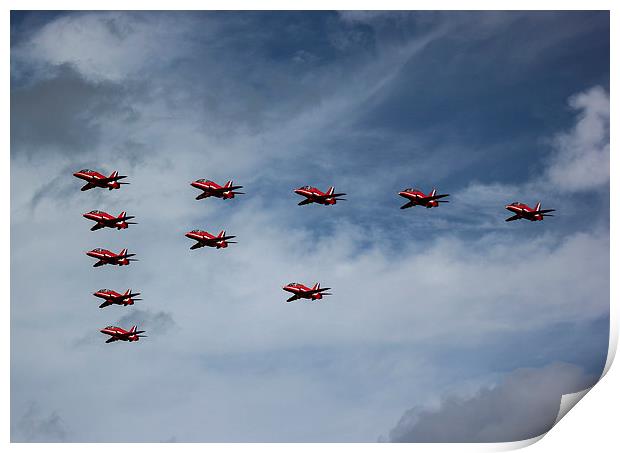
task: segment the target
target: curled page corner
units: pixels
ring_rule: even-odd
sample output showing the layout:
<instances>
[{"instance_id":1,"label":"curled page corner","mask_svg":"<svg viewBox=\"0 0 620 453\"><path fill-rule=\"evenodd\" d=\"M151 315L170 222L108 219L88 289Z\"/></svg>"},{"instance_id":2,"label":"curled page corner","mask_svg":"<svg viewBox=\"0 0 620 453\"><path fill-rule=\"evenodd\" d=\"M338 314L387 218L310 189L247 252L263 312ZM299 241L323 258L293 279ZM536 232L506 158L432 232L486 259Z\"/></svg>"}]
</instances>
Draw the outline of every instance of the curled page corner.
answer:
<instances>
[{"instance_id":1,"label":"curled page corner","mask_svg":"<svg viewBox=\"0 0 620 453\"><path fill-rule=\"evenodd\" d=\"M558 413L554 422L548 430L537 436L519 441L502 443L495 444L494 451L510 451L524 448L534 444L540 440L575 406L594 386L594 385L581 391L562 395L559 408Z\"/></svg>"},{"instance_id":2,"label":"curled page corner","mask_svg":"<svg viewBox=\"0 0 620 453\"><path fill-rule=\"evenodd\" d=\"M552 428L584 397L594 386L588 388L578 392L563 395L561 399L558 414L553 424Z\"/></svg>"},{"instance_id":3,"label":"curled page corner","mask_svg":"<svg viewBox=\"0 0 620 453\"><path fill-rule=\"evenodd\" d=\"M543 438L547 434L546 432L539 435L531 438L518 441L508 442L502 442L493 444L493 451L512 451L522 449L534 444Z\"/></svg>"}]
</instances>

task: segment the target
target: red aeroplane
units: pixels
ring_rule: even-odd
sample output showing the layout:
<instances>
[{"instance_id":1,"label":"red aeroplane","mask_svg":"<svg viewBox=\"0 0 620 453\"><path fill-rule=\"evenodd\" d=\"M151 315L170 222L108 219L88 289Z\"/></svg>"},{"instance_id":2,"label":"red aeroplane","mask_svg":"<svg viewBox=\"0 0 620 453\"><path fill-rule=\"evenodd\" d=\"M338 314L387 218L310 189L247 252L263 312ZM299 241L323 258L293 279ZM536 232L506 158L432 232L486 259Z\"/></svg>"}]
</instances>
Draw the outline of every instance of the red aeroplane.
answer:
<instances>
[{"instance_id":1,"label":"red aeroplane","mask_svg":"<svg viewBox=\"0 0 620 453\"><path fill-rule=\"evenodd\" d=\"M129 331L119 327L113 326L107 326L99 331L104 334L111 336L105 343L109 343L117 341L127 341L132 342L139 341L139 338L148 337L145 335L139 335L146 331L138 331L136 325L133 325Z\"/></svg>"},{"instance_id":2,"label":"red aeroplane","mask_svg":"<svg viewBox=\"0 0 620 453\"><path fill-rule=\"evenodd\" d=\"M102 266L107 264L123 266L125 265L129 265L131 261L136 261L138 260L129 258L136 255L134 254L128 254L126 249L122 249L120 253L116 254L108 250L100 248L97 248L85 253L89 256L100 260L92 266L97 267Z\"/></svg>"},{"instance_id":3,"label":"red aeroplane","mask_svg":"<svg viewBox=\"0 0 620 453\"><path fill-rule=\"evenodd\" d=\"M316 203L324 205L334 205L338 201L342 201L347 200L341 197L347 194L345 193L334 193L334 187L330 186L326 192L323 192L315 187L307 186L303 186L297 189L293 189L295 193L306 198L297 205L305 205L313 203Z\"/></svg>"},{"instance_id":4,"label":"red aeroplane","mask_svg":"<svg viewBox=\"0 0 620 453\"><path fill-rule=\"evenodd\" d=\"M243 192L237 192L236 190L241 188L244 186L234 186L232 180L227 181L225 185L221 186L215 182L205 179L199 179L191 183L192 186L203 191L203 193L197 196L196 200L204 199L211 196L224 199L231 199L235 197L235 195L244 194Z\"/></svg>"},{"instance_id":5,"label":"red aeroplane","mask_svg":"<svg viewBox=\"0 0 620 453\"><path fill-rule=\"evenodd\" d=\"M107 188L110 190L119 189L122 184L130 184L127 182L118 182L119 180L127 177L118 174L118 171L113 171L108 178L95 170L84 169L72 174L76 177L87 181L87 184L82 187L80 191L85 191L96 187Z\"/></svg>"},{"instance_id":6,"label":"red aeroplane","mask_svg":"<svg viewBox=\"0 0 620 453\"><path fill-rule=\"evenodd\" d=\"M419 189L411 188L407 188L397 193L401 196L409 200L406 204L400 207L400 209L405 209L417 206L423 206L427 208L438 207L440 203L448 203L447 200L438 201L442 198L449 196L449 194L436 195L436 189L434 189L427 195Z\"/></svg>"},{"instance_id":7,"label":"red aeroplane","mask_svg":"<svg viewBox=\"0 0 620 453\"><path fill-rule=\"evenodd\" d=\"M89 230L94 231L107 227L112 228L116 228L119 230L128 228L128 224L136 224L136 222L127 222L135 216L127 216L125 211L122 211L117 218L103 211L98 210L94 210L84 214L82 216L97 223Z\"/></svg>"},{"instance_id":8,"label":"red aeroplane","mask_svg":"<svg viewBox=\"0 0 620 453\"><path fill-rule=\"evenodd\" d=\"M330 288L321 288L320 283L316 283L312 288L310 288L300 283L290 283L283 287L283 290L294 294L285 302L291 302L300 299L320 300L326 295L330 295L332 294L323 292L332 289Z\"/></svg>"},{"instance_id":9,"label":"red aeroplane","mask_svg":"<svg viewBox=\"0 0 620 453\"><path fill-rule=\"evenodd\" d=\"M130 288L123 294L117 292L113 290L107 289L101 289L92 294L97 297L105 300L98 308L104 308L108 306L113 304L126 306L133 305L135 301L143 300L135 297L140 295L140 293L132 293Z\"/></svg>"},{"instance_id":10,"label":"red aeroplane","mask_svg":"<svg viewBox=\"0 0 620 453\"><path fill-rule=\"evenodd\" d=\"M532 221L542 221L545 217L553 215L547 213L555 211L555 209L551 209L541 210L541 202L539 201L533 209L527 205L523 203L518 202L514 202L505 206L506 209L516 214L504 220L508 222L520 219L526 219Z\"/></svg>"},{"instance_id":11,"label":"red aeroplane","mask_svg":"<svg viewBox=\"0 0 620 453\"><path fill-rule=\"evenodd\" d=\"M192 250L206 246L213 247L218 249L223 248L227 248L229 243L237 243L234 241L230 241L228 240L237 237L235 236L226 236L226 231L222 230L217 236L211 234L206 231L195 229L185 234L185 236L189 238L198 241L189 248Z\"/></svg>"}]
</instances>

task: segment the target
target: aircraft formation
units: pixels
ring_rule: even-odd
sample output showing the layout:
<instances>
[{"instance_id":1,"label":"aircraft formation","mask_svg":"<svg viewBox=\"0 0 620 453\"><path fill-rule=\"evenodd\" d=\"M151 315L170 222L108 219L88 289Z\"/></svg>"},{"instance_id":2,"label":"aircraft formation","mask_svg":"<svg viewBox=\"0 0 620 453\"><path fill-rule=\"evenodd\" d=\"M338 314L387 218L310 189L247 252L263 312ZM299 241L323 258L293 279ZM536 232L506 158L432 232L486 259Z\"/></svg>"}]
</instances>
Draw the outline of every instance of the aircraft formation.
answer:
<instances>
[{"instance_id":1,"label":"aircraft formation","mask_svg":"<svg viewBox=\"0 0 620 453\"><path fill-rule=\"evenodd\" d=\"M206 179L199 179L189 184L202 192L194 199L199 200L211 197L223 199L232 199L244 193L237 191L244 186L235 185L231 179L222 185ZM74 176L87 182L80 190L85 191L96 188L112 190L118 189L129 182L118 182L128 176L123 176L114 171L108 177L94 170L84 169L74 173ZM439 207L443 203L449 203L445 199L450 194L437 194L437 190L433 189L427 194L419 189L407 188L397 193L408 201L399 209L406 209L418 206L429 208ZM292 191L305 198L297 204L302 206L314 203L327 206L335 205L339 201L345 201L345 193L337 193L332 185L324 192L313 186L302 186ZM117 216L98 210L92 210L82 215L87 219L96 222L89 230L94 231L105 228L120 230L137 223L128 221L135 218L123 211ZM224 229L216 235L200 229L195 229L184 234L187 238L195 241L190 250L206 247L221 249L237 242L229 240L237 236L227 235ZM96 248L85 253L96 260L94 267L107 265L128 266L132 261L139 261L125 248L118 253L102 248ZM542 221L545 217L552 216L553 209L542 209L539 201L533 209L525 203L513 202L504 207L514 215L504 220L508 222L521 219L532 221ZM331 288L322 287L318 282L310 287L301 283L289 283L281 289L293 295L285 301L290 302L302 299L313 301L323 299ZM103 301L99 306L100 310L111 305L128 306L133 305L140 293L133 293L130 288L123 293L108 289L101 289L92 294ZM128 330L115 326L107 326L99 331L109 337L105 343L120 341L135 342L147 335L135 325Z\"/></svg>"}]
</instances>

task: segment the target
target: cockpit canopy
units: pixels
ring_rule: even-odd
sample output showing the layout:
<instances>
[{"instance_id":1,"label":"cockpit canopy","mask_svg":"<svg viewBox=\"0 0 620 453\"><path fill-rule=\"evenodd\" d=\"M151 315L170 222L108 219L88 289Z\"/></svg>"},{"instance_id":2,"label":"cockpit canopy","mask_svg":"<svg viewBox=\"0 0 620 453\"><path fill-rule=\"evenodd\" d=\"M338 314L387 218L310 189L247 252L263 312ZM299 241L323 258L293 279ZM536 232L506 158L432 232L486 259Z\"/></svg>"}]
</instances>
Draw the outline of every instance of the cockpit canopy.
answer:
<instances>
[{"instance_id":1,"label":"cockpit canopy","mask_svg":"<svg viewBox=\"0 0 620 453\"><path fill-rule=\"evenodd\" d=\"M294 282L287 284L287 286L300 286L300 283L297 283Z\"/></svg>"},{"instance_id":2,"label":"cockpit canopy","mask_svg":"<svg viewBox=\"0 0 620 453\"><path fill-rule=\"evenodd\" d=\"M92 173L93 171L94 170L87 169L83 169L78 172L80 173Z\"/></svg>"},{"instance_id":3,"label":"cockpit canopy","mask_svg":"<svg viewBox=\"0 0 620 453\"><path fill-rule=\"evenodd\" d=\"M302 186L301 189L307 190L311 190L312 188L311 186L307 185L306 186Z\"/></svg>"},{"instance_id":4,"label":"cockpit canopy","mask_svg":"<svg viewBox=\"0 0 620 453\"><path fill-rule=\"evenodd\" d=\"M104 249L100 248L97 248L92 251L94 252L104 252Z\"/></svg>"},{"instance_id":5,"label":"cockpit canopy","mask_svg":"<svg viewBox=\"0 0 620 453\"><path fill-rule=\"evenodd\" d=\"M107 289L103 288L105 289L101 289L97 292L103 292L101 293L105 292L107 293L112 292L111 290Z\"/></svg>"},{"instance_id":6,"label":"cockpit canopy","mask_svg":"<svg viewBox=\"0 0 620 453\"><path fill-rule=\"evenodd\" d=\"M115 329L118 327L114 326L110 325L110 326L105 327L105 329Z\"/></svg>"},{"instance_id":7,"label":"cockpit canopy","mask_svg":"<svg viewBox=\"0 0 620 453\"><path fill-rule=\"evenodd\" d=\"M198 229L193 229L195 230L192 230L189 232L194 233L201 233L202 231Z\"/></svg>"},{"instance_id":8,"label":"cockpit canopy","mask_svg":"<svg viewBox=\"0 0 620 453\"><path fill-rule=\"evenodd\" d=\"M214 182L203 178L199 179L198 178L197 182L204 183L212 183Z\"/></svg>"},{"instance_id":9,"label":"cockpit canopy","mask_svg":"<svg viewBox=\"0 0 620 453\"><path fill-rule=\"evenodd\" d=\"M423 192L420 189L416 188L415 188L410 187L403 190L406 192Z\"/></svg>"},{"instance_id":10,"label":"cockpit canopy","mask_svg":"<svg viewBox=\"0 0 620 453\"><path fill-rule=\"evenodd\" d=\"M88 213L92 214L103 214L103 211L97 210L93 210Z\"/></svg>"},{"instance_id":11,"label":"cockpit canopy","mask_svg":"<svg viewBox=\"0 0 620 453\"><path fill-rule=\"evenodd\" d=\"M512 206L517 206L521 204L520 202L513 202L509 204Z\"/></svg>"}]
</instances>

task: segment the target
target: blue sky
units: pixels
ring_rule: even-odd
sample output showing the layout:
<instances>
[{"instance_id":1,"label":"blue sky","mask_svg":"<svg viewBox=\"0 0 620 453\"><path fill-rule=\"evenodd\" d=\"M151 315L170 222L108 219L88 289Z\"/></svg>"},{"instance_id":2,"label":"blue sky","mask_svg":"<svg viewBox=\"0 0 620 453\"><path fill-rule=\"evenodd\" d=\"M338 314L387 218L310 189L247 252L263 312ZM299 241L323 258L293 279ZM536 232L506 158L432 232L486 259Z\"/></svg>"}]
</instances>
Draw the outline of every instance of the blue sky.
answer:
<instances>
[{"instance_id":1,"label":"blue sky","mask_svg":"<svg viewBox=\"0 0 620 453\"><path fill-rule=\"evenodd\" d=\"M11 17L11 354L11 435L13 441L323 441L519 440L547 429L561 393L586 388L601 373L607 352L609 303L609 16L606 12L228 13L14 12ZM85 166L129 175L130 186L114 192L82 191L71 173ZM92 209L129 212L140 224L125 231L90 232L81 214ZM234 200L197 200L189 182L200 177L243 184L246 194ZM191 252L183 233L194 228L226 230L240 241L228 249ZM284 304L283 283L320 281L335 293L321 304ZM451 194L450 202L437 209L398 209L403 202L395 193L410 185ZM124 269L93 269L83 252L98 246L115 250L127 247L141 260ZM139 289L145 300L135 307L98 310L90 293L102 287ZM332 207L300 206L292 189L307 184L348 193L346 201ZM135 320L150 336L137 344L105 345L97 329L115 323L131 325ZM505 204L517 200L556 209L557 216L541 222L506 222ZM498 414L515 404L509 424L488 426L493 417L473 418L481 406ZM509 396L534 383L534 392L517 403ZM95 408L111 405L122 416L112 420ZM110 378L114 369L126 372L128 379Z\"/></svg>"}]
</instances>

